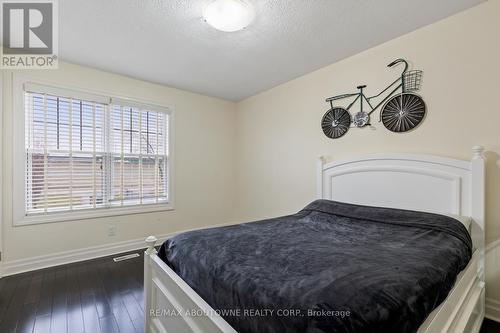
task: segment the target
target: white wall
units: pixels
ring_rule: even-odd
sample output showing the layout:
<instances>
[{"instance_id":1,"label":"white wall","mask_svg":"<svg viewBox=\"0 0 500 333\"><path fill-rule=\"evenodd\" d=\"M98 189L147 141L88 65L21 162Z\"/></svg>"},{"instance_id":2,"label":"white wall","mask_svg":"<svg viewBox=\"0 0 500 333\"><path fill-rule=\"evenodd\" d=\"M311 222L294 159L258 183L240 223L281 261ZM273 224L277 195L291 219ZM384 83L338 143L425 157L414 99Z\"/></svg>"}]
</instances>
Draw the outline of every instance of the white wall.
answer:
<instances>
[{"instance_id":1,"label":"white wall","mask_svg":"<svg viewBox=\"0 0 500 333\"><path fill-rule=\"evenodd\" d=\"M465 159L470 159L472 145L484 145L487 150L487 242L491 244L500 237L500 104L498 100L500 71L500 0L492 0L461 13L279 86L237 104L237 214L239 220L251 220L296 212L313 199L315 192L315 163L317 155L328 155L332 158L339 159L355 154L379 152L407 152L436 154ZM320 129L320 120L329 107L323 100L332 95L354 91L357 84L368 84L367 93L372 94L383 88L400 74L400 68L390 69L385 66L393 60L401 57L409 59L414 67L424 71L422 95L428 106L428 116L419 128L406 134L392 134L379 123L376 113L373 121L375 129L352 129L342 138L335 140L327 139ZM487 294L490 299L500 300L500 255L492 256L498 249L489 250Z\"/></svg>"},{"instance_id":2,"label":"white wall","mask_svg":"<svg viewBox=\"0 0 500 333\"><path fill-rule=\"evenodd\" d=\"M175 211L113 217L16 227L12 226L12 128L13 118L24 110L12 110L12 76L17 73L9 71L3 71L3 180L3 258L4 265L27 258L136 239L152 235L160 235L182 230L230 222L233 215L234 197L235 103L225 101L71 64L61 62L59 70L21 71L23 76L64 86L78 87L86 90L97 91L149 101L161 105L173 106L175 116L174 129L175 133L174 148L174 185ZM116 225L117 235L113 237L106 236L109 223Z\"/></svg>"}]
</instances>

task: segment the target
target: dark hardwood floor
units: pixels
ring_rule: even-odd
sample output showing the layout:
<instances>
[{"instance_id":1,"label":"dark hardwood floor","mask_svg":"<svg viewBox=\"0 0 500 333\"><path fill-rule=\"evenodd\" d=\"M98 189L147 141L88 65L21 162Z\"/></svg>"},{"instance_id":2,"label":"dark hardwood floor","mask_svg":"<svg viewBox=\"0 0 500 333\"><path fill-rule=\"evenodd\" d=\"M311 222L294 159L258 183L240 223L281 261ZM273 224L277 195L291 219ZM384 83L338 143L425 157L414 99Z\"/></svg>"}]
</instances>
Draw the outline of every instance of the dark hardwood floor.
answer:
<instances>
[{"instance_id":1,"label":"dark hardwood floor","mask_svg":"<svg viewBox=\"0 0 500 333\"><path fill-rule=\"evenodd\" d=\"M85 332L90 333L111 333L115 332L128 333L134 333L143 332L143 258L140 250L140 257L116 263L109 257L77 263L6 277L0 279L0 333L7 333L16 332L73 333Z\"/></svg>"},{"instance_id":2,"label":"dark hardwood floor","mask_svg":"<svg viewBox=\"0 0 500 333\"><path fill-rule=\"evenodd\" d=\"M500 333L500 323L487 319L485 319L482 326L481 331L481 333Z\"/></svg>"},{"instance_id":3,"label":"dark hardwood floor","mask_svg":"<svg viewBox=\"0 0 500 333\"><path fill-rule=\"evenodd\" d=\"M143 258L141 249L139 257L116 263L112 260L113 256L25 273L0 279L0 333L25 332L66 333L111 333L116 332L127 333L131 332L136 333L143 332ZM485 320L481 333L500 333L500 324L489 320Z\"/></svg>"}]
</instances>

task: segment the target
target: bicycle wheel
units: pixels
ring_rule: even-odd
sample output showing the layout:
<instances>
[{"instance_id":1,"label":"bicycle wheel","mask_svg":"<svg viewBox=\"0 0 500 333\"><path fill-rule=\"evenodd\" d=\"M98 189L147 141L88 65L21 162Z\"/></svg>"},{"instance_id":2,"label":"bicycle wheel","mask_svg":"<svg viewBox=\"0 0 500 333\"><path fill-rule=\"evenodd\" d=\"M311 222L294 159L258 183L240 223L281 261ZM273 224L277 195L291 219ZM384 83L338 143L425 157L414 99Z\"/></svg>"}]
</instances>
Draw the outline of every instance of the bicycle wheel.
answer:
<instances>
[{"instance_id":1,"label":"bicycle wheel","mask_svg":"<svg viewBox=\"0 0 500 333\"><path fill-rule=\"evenodd\" d=\"M325 113L323 117L321 122L321 126L325 135L330 138L334 139L339 138L345 134L349 129L351 121L351 117L348 111L343 108L339 107L334 107Z\"/></svg>"},{"instance_id":2,"label":"bicycle wheel","mask_svg":"<svg viewBox=\"0 0 500 333\"><path fill-rule=\"evenodd\" d=\"M412 93L402 93L404 94L399 94L391 98L386 102L381 111L381 119L385 127L392 132L406 132L413 129L418 126L425 117L426 109L425 103L421 97Z\"/></svg>"}]
</instances>

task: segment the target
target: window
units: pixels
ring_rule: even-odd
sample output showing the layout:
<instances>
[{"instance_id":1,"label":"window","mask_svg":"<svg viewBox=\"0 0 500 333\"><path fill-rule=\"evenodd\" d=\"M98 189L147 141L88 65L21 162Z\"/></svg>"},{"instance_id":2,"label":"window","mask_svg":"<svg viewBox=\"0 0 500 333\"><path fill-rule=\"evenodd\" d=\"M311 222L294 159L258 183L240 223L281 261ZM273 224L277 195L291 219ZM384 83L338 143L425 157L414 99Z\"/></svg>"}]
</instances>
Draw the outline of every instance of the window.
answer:
<instances>
[{"instance_id":1,"label":"window","mask_svg":"<svg viewBox=\"0 0 500 333\"><path fill-rule=\"evenodd\" d=\"M167 149L168 143L167 138L168 118L165 113L150 111L124 105L112 105L110 120L110 169L113 170L111 177L110 196L109 201L111 205L124 205L154 203L161 201L167 201L167 179L166 174L168 153Z\"/></svg>"},{"instance_id":2,"label":"window","mask_svg":"<svg viewBox=\"0 0 500 333\"><path fill-rule=\"evenodd\" d=\"M127 101L83 94L79 94L32 84L26 84L24 94L25 128L24 132L25 154L25 216L38 216L58 212L66 213L92 211L102 208L128 207L155 204L164 204L169 202L169 157L168 143L169 113L158 108Z\"/></svg>"}]
</instances>

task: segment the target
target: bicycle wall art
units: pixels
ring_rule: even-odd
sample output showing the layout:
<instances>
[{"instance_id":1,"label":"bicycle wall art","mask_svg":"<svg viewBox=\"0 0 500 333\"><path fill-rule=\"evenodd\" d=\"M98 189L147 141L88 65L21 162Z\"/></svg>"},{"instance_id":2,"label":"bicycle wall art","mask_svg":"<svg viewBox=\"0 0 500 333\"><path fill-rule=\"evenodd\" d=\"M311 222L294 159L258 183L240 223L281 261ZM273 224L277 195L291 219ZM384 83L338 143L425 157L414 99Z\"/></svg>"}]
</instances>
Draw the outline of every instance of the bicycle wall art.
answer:
<instances>
[{"instance_id":1,"label":"bicycle wall art","mask_svg":"<svg viewBox=\"0 0 500 333\"><path fill-rule=\"evenodd\" d=\"M357 87L360 92L339 95L328 98L325 101L330 104L330 108L324 115L321 122L321 126L324 133L329 138L336 139L341 137L346 134L351 127L363 128L370 125L370 116L381 106L379 121L389 130L393 132L400 133L409 131L415 128L421 123L425 116L426 112L426 106L424 100L418 95L413 92L420 90L422 78L422 70L408 70L409 66L405 59L397 59L389 64L388 67L392 67L398 64L404 64L404 69L402 73L393 83L377 94L372 96L366 96L364 92L365 85L361 85ZM334 106L333 102L345 99L353 99L347 107ZM350 110L357 102L359 105L359 111L351 116ZM381 98L380 102L376 105L373 100Z\"/></svg>"}]
</instances>

